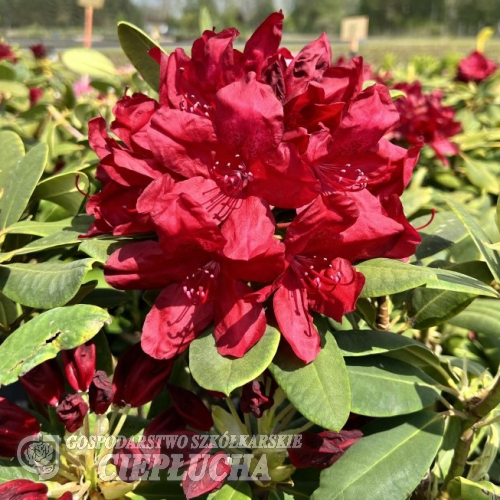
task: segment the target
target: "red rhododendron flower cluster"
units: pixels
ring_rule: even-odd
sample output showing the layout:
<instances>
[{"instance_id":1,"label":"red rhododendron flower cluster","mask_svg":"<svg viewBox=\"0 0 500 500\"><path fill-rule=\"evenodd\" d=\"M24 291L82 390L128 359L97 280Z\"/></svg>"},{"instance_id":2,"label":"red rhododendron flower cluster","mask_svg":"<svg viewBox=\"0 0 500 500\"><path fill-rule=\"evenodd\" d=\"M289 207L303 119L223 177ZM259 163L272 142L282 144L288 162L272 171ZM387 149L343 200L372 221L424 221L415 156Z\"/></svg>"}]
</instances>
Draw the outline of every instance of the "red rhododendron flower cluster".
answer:
<instances>
[{"instance_id":1,"label":"red rhododendron flower cluster","mask_svg":"<svg viewBox=\"0 0 500 500\"><path fill-rule=\"evenodd\" d=\"M394 88L402 91L407 95L396 100L395 104L400 114L400 121L390 135L398 140L402 140L414 146L423 143L428 144L433 149L437 156L444 164L448 165L447 155L455 155L459 153L458 146L448 139L461 132L462 128L460 122L454 120L456 111L451 107L442 105L442 91L434 90L427 94L423 93L421 83L417 81L413 83L397 83Z\"/></svg>"},{"instance_id":2,"label":"red rhododendron flower cluster","mask_svg":"<svg viewBox=\"0 0 500 500\"><path fill-rule=\"evenodd\" d=\"M406 219L399 198L409 181L418 156L418 147L408 150L392 144L384 137L400 118L386 86L376 84L363 90L363 61L358 57L345 67L333 66L330 45L324 34L293 57L286 48L280 48L283 14L273 13L261 24L240 52L233 47L238 30L207 31L193 43L191 58L181 48L168 55L154 49L151 54L161 66L159 102L139 93L119 100L111 130L119 141L108 135L103 118L90 122L89 141L100 159L97 175L104 188L89 200L87 211L96 218L88 236L111 234L118 236L139 234L155 236L125 245L112 255L104 268L107 282L119 289L162 289L143 328L142 345L145 352L157 359L171 359L186 349L192 340L213 323L217 347L222 355L241 357L263 337L267 321L274 321L297 356L309 363L320 351L320 337L313 324L313 313L322 313L338 321L354 308L365 279L352 265L372 257L405 258L412 255L420 239Z\"/></svg>"},{"instance_id":3,"label":"red rhododendron flower cluster","mask_svg":"<svg viewBox=\"0 0 500 500\"><path fill-rule=\"evenodd\" d=\"M498 65L493 61L487 58L480 52L474 51L468 56L460 61L457 72L456 80L464 82L474 82L478 83L489 77L491 75L498 69Z\"/></svg>"},{"instance_id":4,"label":"red rhododendron flower cluster","mask_svg":"<svg viewBox=\"0 0 500 500\"><path fill-rule=\"evenodd\" d=\"M0 60L7 60L15 63L18 60L12 48L9 44L0 42Z\"/></svg>"}]
</instances>

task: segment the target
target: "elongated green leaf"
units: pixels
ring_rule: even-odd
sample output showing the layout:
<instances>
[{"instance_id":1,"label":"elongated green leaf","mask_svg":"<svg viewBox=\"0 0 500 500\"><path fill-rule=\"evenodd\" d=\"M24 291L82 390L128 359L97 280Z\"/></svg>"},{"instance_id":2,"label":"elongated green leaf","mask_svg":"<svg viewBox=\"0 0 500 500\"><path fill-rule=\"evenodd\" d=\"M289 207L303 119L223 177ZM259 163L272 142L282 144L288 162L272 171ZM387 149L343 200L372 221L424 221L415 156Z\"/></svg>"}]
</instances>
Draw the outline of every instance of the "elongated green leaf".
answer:
<instances>
[{"instance_id":1,"label":"elongated green leaf","mask_svg":"<svg viewBox=\"0 0 500 500\"><path fill-rule=\"evenodd\" d=\"M92 217L85 215L79 215L75 217L53 222L23 221L17 223L10 226L6 231L11 234L24 234L45 237L50 236L63 231L76 232L83 234L87 232L89 226L93 220Z\"/></svg>"},{"instance_id":2,"label":"elongated green leaf","mask_svg":"<svg viewBox=\"0 0 500 500\"><path fill-rule=\"evenodd\" d=\"M247 500L252 498L252 491L248 483L240 481L240 482L226 484L218 491L209 495L207 500Z\"/></svg>"},{"instance_id":3,"label":"elongated green leaf","mask_svg":"<svg viewBox=\"0 0 500 500\"><path fill-rule=\"evenodd\" d=\"M93 78L104 78L104 79L116 76L116 71L113 63L105 55L98 51L84 48L72 48L64 52L61 57L63 64L69 69L80 75L86 75Z\"/></svg>"},{"instance_id":4,"label":"elongated green leaf","mask_svg":"<svg viewBox=\"0 0 500 500\"><path fill-rule=\"evenodd\" d=\"M419 483L431 464L440 446L444 430L444 420L429 412L421 412L404 418L386 419L371 427L372 434L363 438L348 449L341 459L332 466L321 473L320 486L312 496L312 500L360 500L369 496L370 500L402 500L408 497Z\"/></svg>"},{"instance_id":5,"label":"elongated green leaf","mask_svg":"<svg viewBox=\"0 0 500 500\"><path fill-rule=\"evenodd\" d=\"M380 417L394 416L417 412L433 404L439 397L439 391L435 386L435 381L418 368L398 360L380 355L366 357L346 358L352 395L352 411L361 415Z\"/></svg>"},{"instance_id":6,"label":"elongated green leaf","mask_svg":"<svg viewBox=\"0 0 500 500\"><path fill-rule=\"evenodd\" d=\"M81 192L87 192L89 185L89 181L87 176L81 172L68 172L50 177L39 184L33 194L34 199L42 199L50 201L64 208L71 214L76 215L84 199L84 197ZM78 182L79 191L76 186L77 181Z\"/></svg>"},{"instance_id":7,"label":"elongated green leaf","mask_svg":"<svg viewBox=\"0 0 500 500\"><path fill-rule=\"evenodd\" d=\"M151 87L157 92L159 88L160 78L160 66L148 53L151 49L156 48L162 50L147 34L137 27L127 22L120 22L118 25L118 36L122 49L138 72Z\"/></svg>"},{"instance_id":8,"label":"elongated green leaf","mask_svg":"<svg viewBox=\"0 0 500 500\"><path fill-rule=\"evenodd\" d=\"M449 320L450 324L470 330L483 333L489 335L500 337L500 301L485 299L479 299L471 304L462 312L453 318Z\"/></svg>"},{"instance_id":9,"label":"elongated green leaf","mask_svg":"<svg viewBox=\"0 0 500 500\"><path fill-rule=\"evenodd\" d=\"M268 327L262 339L241 358L234 359L221 356L217 350L213 333L210 329L191 343L189 353L189 363L192 376L200 386L206 389L221 392L228 395L235 389L253 380L265 371L271 362L277 350L280 339L280 334L275 328Z\"/></svg>"},{"instance_id":10,"label":"elongated green leaf","mask_svg":"<svg viewBox=\"0 0 500 500\"><path fill-rule=\"evenodd\" d=\"M38 475L35 474L28 471L16 463L6 459L0 459L0 484L6 483L6 482L18 479L24 479L29 480L33 482L38 482Z\"/></svg>"},{"instance_id":11,"label":"elongated green leaf","mask_svg":"<svg viewBox=\"0 0 500 500\"><path fill-rule=\"evenodd\" d=\"M128 243L127 241L119 241L111 239L87 239L82 242L79 247L79 251L83 252L91 257L104 264L106 262L113 251Z\"/></svg>"},{"instance_id":12,"label":"elongated green leaf","mask_svg":"<svg viewBox=\"0 0 500 500\"><path fill-rule=\"evenodd\" d=\"M25 153L24 145L20 137L16 133L9 131L0 131L0 150L2 153L2 161L0 164L0 201L3 196L9 184L15 168L17 164L23 157Z\"/></svg>"},{"instance_id":13,"label":"elongated green leaf","mask_svg":"<svg viewBox=\"0 0 500 500\"><path fill-rule=\"evenodd\" d=\"M445 200L459 218L464 226L466 228L475 244L488 265L496 281L500 283L500 256L498 252L488 246L492 243L480 225L460 204L449 198Z\"/></svg>"},{"instance_id":14,"label":"elongated green leaf","mask_svg":"<svg viewBox=\"0 0 500 500\"><path fill-rule=\"evenodd\" d=\"M365 275L366 281L360 297L376 297L398 293L425 285L428 289L448 290L458 292L496 297L499 295L492 288L476 279L450 270L425 267L406 264L400 261L388 259L374 259L362 263L356 266L357 270Z\"/></svg>"},{"instance_id":15,"label":"elongated green leaf","mask_svg":"<svg viewBox=\"0 0 500 500\"><path fill-rule=\"evenodd\" d=\"M412 339L395 333L373 330L353 330L355 331L337 332L333 333L344 357L354 357L381 354L393 351L402 350L406 350L412 352L417 356L428 361L429 364L439 364L439 360L435 354L424 346L422 343Z\"/></svg>"},{"instance_id":16,"label":"elongated green leaf","mask_svg":"<svg viewBox=\"0 0 500 500\"><path fill-rule=\"evenodd\" d=\"M440 212L436 213L433 220L430 225L419 232L422 239L421 244L417 247L416 256L419 260L426 257L431 256L443 250L464 239L467 235L467 231L460 222L457 216L452 212ZM425 225L429 221L429 216L425 215L411 221L415 228Z\"/></svg>"},{"instance_id":17,"label":"elongated green leaf","mask_svg":"<svg viewBox=\"0 0 500 500\"><path fill-rule=\"evenodd\" d=\"M458 477L453 479L448 486L448 491L453 499L468 500L491 500L500 497L500 488L492 483L487 481L474 482L462 477Z\"/></svg>"},{"instance_id":18,"label":"elongated green leaf","mask_svg":"<svg viewBox=\"0 0 500 500\"><path fill-rule=\"evenodd\" d=\"M277 382L295 408L311 421L324 428L337 431L341 429L347 420L350 410L351 393L347 371L341 352L333 336L326 334L324 345L315 360L306 365L285 349L279 351L269 368Z\"/></svg>"},{"instance_id":19,"label":"elongated green leaf","mask_svg":"<svg viewBox=\"0 0 500 500\"><path fill-rule=\"evenodd\" d=\"M110 317L106 311L95 306L89 305L75 305L69 307L57 308L44 312L22 326L7 338L0 347L0 385L7 385L15 382L18 378L46 360L54 358L59 351L75 348L93 338L106 322L110 322Z\"/></svg>"},{"instance_id":20,"label":"elongated green leaf","mask_svg":"<svg viewBox=\"0 0 500 500\"><path fill-rule=\"evenodd\" d=\"M500 187L496 177L491 171L489 167L489 163L464 156L465 173L472 184L486 191L486 192L498 195Z\"/></svg>"},{"instance_id":21,"label":"elongated green leaf","mask_svg":"<svg viewBox=\"0 0 500 500\"><path fill-rule=\"evenodd\" d=\"M27 306L39 309L48 309L66 304L76 295L86 274L91 269L94 259L85 259L67 263L52 261L43 263L27 264L18 263L0 266L0 289L8 298Z\"/></svg>"},{"instance_id":22,"label":"elongated green leaf","mask_svg":"<svg viewBox=\"0 0 500 500\"><path fill-rule=\"evenodd\" d=\"M37 184L44 170L48 157L48 149L46 144L43 143L38 145L28 152L24 157L20 159L10 171L9 181L0 200L0 230L18 221L22 215Z\"/></svg>"},{"instance_id":23,"label":"elongated green leaf","mask_svg":"<svg viewBox=\"0 0 500 500\"><path fill-rule=\"evenodd\" d=\"M79 236L82 233L67 231L61 232L42 238L36 240L21 248L5 253L0 253L0 262L4 262L11 259L14 256L19 255L23 255L50 249L72 245L75 245L81 243Z\"/></svg>"},{"instance_id":24,"label":"elongated green leaf","mask_svg":"<svg viewBox=\"0 0 500 500\"><path fill-rule=\"evenodd\" d=\"M16 97L24 98L28 98L29 94L29 90L27 86L19 82L6 80L0 80L0 94L7 98Z\"/></svg>"}]
</instances>

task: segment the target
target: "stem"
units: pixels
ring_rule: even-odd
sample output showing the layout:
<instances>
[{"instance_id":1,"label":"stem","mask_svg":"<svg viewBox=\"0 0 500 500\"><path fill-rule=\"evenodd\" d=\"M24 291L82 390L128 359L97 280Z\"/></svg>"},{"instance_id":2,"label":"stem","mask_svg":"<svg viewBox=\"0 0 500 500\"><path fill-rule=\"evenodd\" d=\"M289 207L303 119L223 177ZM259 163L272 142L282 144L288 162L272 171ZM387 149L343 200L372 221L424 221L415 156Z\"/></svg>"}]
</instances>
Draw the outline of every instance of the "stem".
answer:
<instances>
[{"instance_id":1,"label":"stem","mask_svg":"<svg viewBox=\"0 0 500 500\"><path fill-rule=\"evenodd\" d=\"M306 424L300 427L295 429L291 429L281 432L280 431L280 435L299 434L306 431L311 428L315 425L313 422L307 422Z\"/></svg>"},{"instance_id":2,"label":"stem","mask_svg":"<svg viewBox=\"0 0 500 500\"><path fill-rule=\"evenodd\" d=\"M84 139L86 137L70 124L66 119L53 105L48 105L47 109L52 117L58 122L74 137L78 140Z\"/></svg>"},{"instance_id":3,"label":"stem","mask_svg":"<svg viewBox=\"0 0 500 500\"><path fill-rule=\"evenodd\" d=\"M391 325L390 321L389 308L389 296L383 296L376 299L377 305L376 327L380 330L384 331L388 331Z\"/></svg>"}]
</instances>

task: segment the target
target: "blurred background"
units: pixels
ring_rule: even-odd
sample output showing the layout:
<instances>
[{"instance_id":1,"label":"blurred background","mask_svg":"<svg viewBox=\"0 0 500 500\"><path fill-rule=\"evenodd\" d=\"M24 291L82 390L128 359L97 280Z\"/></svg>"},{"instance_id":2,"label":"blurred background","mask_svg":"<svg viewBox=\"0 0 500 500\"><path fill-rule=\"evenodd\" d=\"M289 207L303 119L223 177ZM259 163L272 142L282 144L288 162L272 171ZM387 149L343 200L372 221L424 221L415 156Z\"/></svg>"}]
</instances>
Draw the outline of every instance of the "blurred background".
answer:
<instances>
[{"instance_id":1,"label":"blurred background","mask_svg":"<svg viewBox=\"0 0 500 500\"><path fill-rule=\"evenodd\" d=\"M360 53L376 64L381 64L384 57L393 57L403 61L420 54L443 56L451 52L461 56L468 53L474 45L473 38L483 26L495 27L497 34L487 47L490 53L500 53L500 0L245 0L112 0L106 0L103 9L95 11L94 20L93 45L119 64L121 55L116 36L116 23L121 20L127 20L141 27L166 47L174 45L188 46L204 27L212 23L219 29L235 25L243 33L240 42L272 11L282 8L286 16L286 43L290 48L300 47L314 35L324 31L329 34L336 56L348 54L348 45L340 40L340 25L343 17L358 15L369 15L369 38L361 42ZM0 0L0 35L9 42L25 47L41 41L54 50L81 45L83 38L84 9L74 0Z\"/></svg>"}]
</instances>

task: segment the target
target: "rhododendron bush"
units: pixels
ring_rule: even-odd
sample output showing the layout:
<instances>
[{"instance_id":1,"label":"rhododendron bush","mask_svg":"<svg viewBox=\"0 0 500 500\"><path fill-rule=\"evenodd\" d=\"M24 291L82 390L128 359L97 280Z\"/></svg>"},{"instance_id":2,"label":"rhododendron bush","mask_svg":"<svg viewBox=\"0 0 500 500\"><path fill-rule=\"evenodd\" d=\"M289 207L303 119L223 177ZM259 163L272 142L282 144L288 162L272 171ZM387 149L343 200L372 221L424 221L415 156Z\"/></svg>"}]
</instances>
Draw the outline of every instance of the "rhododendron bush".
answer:
<instances>
[{"instance_id":1,"label":"rhododendron bush","mask_svg":"<svg viewBox=\"0 0 500 500\"><path fill-rule=\"evenodd\" d=\"M497 63L483 55L483 45L453 66L412 63L411 67L374 68L359 57L338 60L325 33L298 51L282 46L283 13L275 12L241 43L238 29L207 30L186 50L165 51L139 29L125 22L118 25L118 38L135 69L118 71L102 53L73 48L52 61L44 45L33 46L29 55L4 43L1 54L0 213L0 500L29 499L305 499L490 499L499 494L498 448L500 391L498 334L500 266L497 200L499 192L500 80Z\"/></svg>"}]
</instances>

